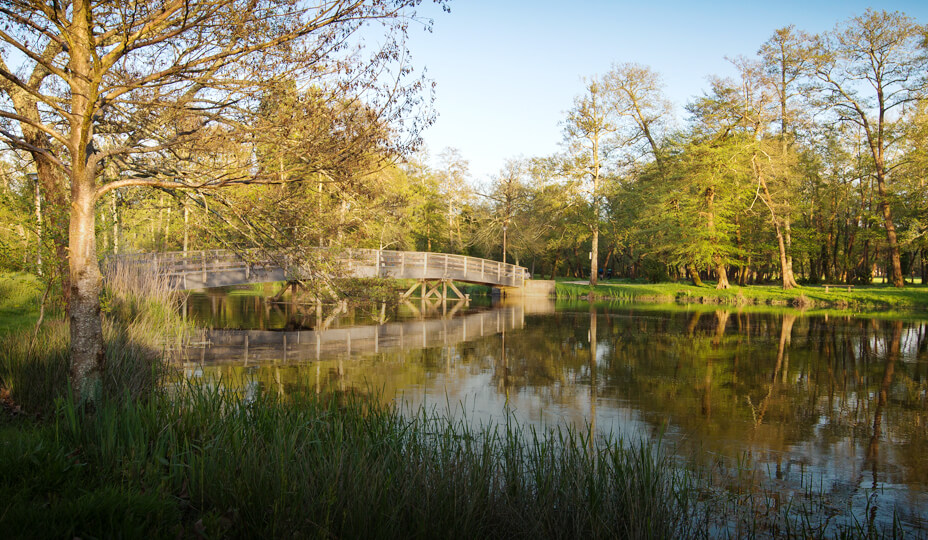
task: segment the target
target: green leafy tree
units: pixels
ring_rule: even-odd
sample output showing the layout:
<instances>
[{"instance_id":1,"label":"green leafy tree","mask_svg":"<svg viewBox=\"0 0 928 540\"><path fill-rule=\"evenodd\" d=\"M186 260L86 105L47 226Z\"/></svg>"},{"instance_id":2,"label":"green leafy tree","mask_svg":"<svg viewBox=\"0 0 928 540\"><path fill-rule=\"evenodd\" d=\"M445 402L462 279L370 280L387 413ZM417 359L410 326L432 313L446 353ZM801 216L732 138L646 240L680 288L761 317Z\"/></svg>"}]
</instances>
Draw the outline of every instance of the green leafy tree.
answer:
<instances>
[{"instance_id":1,"label":"green leafy tree","mask_svg":"<svg viewBox=\"0 0 928 540\"><path fill-rule=\"evenodd\" d=\"M0 103L0 116L14 124L0 132L5 144L33 154L42 184L55 187L49 193L70 193L67 243L70 285L71 379L78 395L91 400L99 388L104 356L100 305L101 275L97 260L96 204L111 191L136 185L169 189L213 189L236 184L282 182L276 172L255 169L241 148L254 142L258 132L247 128L259 102L256 97L269 81L296 76L347 82L331 87L337 95L350 88L354 97L369 92L368 102L377 102L378 78L398 59L397 81L409 74L401 39L416 0L391 3L331 1L313 5L275 0L170 0L154 3L76 0L50 3L15 0L5 3L0 13L3 28L0 39L18 65L1 67L0 78L8 99ZM232 153L210 157L222 169L204 181L190 181L177 169L152 175L147 157L196 139L198 150L217 142L239 141ZM366 62L346 50L357 30L372 20L386 24L386 43ZM413 97L420 85L390 85L374 108L400 115L419 105ZM102 173L107 162L119 162L125 173L106 183Z\"/></svg>"},{"instance_id":2,"label":"green leafy tree","mask_svg":"<svg viewBox=\"0 0 928 540\"><path fill-rule=\"evenodd\" d=\"M833 31L817 36L814 47L814 72L822 99L837 121L851 123L861 130L865 137L877 190L880 211L889 251L892 281L895 287L904 286L899 242L892 209L893 173L899 153L901 130L899 124L905 107L925 98L928 81L928 57L925 50L926 27L917 23L914 19L898 12L868 10L862 15L849 19Z\"/></svg>"}]
</instances>

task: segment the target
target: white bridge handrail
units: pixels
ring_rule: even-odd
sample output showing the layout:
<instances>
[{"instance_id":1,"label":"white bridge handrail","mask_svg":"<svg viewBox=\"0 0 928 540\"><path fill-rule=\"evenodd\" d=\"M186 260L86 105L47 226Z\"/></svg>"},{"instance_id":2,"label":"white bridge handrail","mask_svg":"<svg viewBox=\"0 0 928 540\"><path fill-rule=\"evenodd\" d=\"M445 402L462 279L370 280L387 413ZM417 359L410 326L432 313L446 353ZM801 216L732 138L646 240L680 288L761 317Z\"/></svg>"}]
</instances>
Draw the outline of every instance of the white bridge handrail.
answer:
<instances>
[{"instance_id":1,"label":"white bridge handrail","mask_svg":"<svg viewBox=\"0 0 928 540\"><path fill-rule=\"evenodd\" d=\"M178 283L182 280L185 285L188 276L198 276L204 284L210 274L238 272L243 275L244 283L256 281L262 272L282 270L287 279L303 279L325 265L329 273L357 277L387 277L400 279L449 280L512 287L523 287L528 275L527 268L502 262L456 254L369 249L310 248L300 253L272 253L255 249L237 251L227 250L210 250L179 252L160 252L125 254L114 257L117 264L150 265L152 269Z\"/></svg>"}]
</instances>

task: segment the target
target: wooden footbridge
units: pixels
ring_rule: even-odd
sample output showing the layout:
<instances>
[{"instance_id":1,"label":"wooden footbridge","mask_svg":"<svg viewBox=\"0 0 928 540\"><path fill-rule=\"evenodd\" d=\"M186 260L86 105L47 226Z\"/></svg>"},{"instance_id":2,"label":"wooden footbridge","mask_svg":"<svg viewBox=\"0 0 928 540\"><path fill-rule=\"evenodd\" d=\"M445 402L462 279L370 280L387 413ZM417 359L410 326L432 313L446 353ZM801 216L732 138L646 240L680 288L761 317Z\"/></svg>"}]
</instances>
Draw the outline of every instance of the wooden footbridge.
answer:
<instances>
[{"instance_id":1,"label":"wooden footbridge","mask_svg":"<svg viewBox=\"0 0 928 540\"><path fill-rule=\"evenodd\" d=\"M172 288L185 290L268 282L305 280L324 275L335 277L373 277L418 280L403 296L408 297L421 286L421 297L447 297L449 288L460 297L464 296L453 286L453 281L519 289L524 288L529 276L526 268L490 260L454 254L365 249L310 248L298 254L276 254L255 250L234 251L224 250L148 253L120 255L115 263L134 267L138 271L166 276Z\"/></svg>"}]
</instances>

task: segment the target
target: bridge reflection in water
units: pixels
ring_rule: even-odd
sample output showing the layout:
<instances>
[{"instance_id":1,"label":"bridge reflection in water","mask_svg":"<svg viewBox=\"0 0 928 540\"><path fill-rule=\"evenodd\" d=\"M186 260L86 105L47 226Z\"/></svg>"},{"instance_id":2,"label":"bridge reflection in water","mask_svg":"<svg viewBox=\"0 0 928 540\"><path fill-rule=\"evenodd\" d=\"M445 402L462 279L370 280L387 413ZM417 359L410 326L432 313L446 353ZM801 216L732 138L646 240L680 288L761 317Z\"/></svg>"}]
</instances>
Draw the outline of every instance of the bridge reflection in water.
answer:
<instances>
[{"instance_id":1,"label":"bridge reflection in water","mask_svg":"<svg viewBox=\"0 0 928 540\"><path fill-rule=\"evenodd\" d=\"M524 328L526 314L554 312L554 302L545 298L528 303L520 302L474 313L458 314L464 302L457 302L448 309L446 305L422 303L406 305L418 318L414 320L333 328L327 328L328 321L316 329L287 331L204 329L185 350L184 367L232 364L243 366L271 363L298 364L322 360L413 349L449 346ZM426 318L433 313L436 318Z\"/></svg>"}]
</instances>

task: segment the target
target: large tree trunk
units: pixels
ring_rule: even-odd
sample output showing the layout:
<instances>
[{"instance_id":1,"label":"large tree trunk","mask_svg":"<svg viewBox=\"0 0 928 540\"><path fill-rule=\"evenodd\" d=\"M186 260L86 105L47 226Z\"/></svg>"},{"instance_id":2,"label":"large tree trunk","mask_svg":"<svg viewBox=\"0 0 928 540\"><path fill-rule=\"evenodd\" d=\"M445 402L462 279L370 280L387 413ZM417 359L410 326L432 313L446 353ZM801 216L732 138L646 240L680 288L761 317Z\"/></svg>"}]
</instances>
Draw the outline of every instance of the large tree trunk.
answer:
<instances>
[{"instance_id":1,"label":"large tree trunk","mask_svg":"<svg viewBox=\"0 0 928 540\"><path fill-rule=\"evenodd\" d=\"M787 271L793 287L799 287L798 283L795 278L795 273L793 269L792 244L791 239L791 222L788 213L784 218L784 235L785 245L786 265Z\"/></svg>"},{"instance_id":2,"label":"large tree trunk","mask_svg":"<svg viewBox=\"0 0 928 540\"><path fill-rule=\"evenodd\" d=\"M783 289L789 289L798 286L793 275L791 257L787 250L787 244L791 242L788 238L784 242L784 235L780 224L781 220L786 222L787 233L788 235L788 218L780 219L774 209L774 202L770 193L764 176L760 167L756 162L756 155L752 157L752 167L756 178L761 188L760 196L762 200L768 208L775 231L778 242L780 272L781 276Z\"/></svg>"},{"instance_id":3,"label":"large tree trunk","mask_svg":"<svg viewBox=\"0 0 928 540\"><path fill-rule=\"evenodd\" d=\"M71 346L70 352L71 359L70 374L75 393L82 400L94 400L101 388L104 353L100 304L99 298L102 286L102 278L97 259L95 241L94 185L92 176L84 174L85 178L72 178L72 209L70 223L70 255L71 301L69 309Z\"/></svg>"},{"instance_id":4,"label":"large tree trunk","mask_svg":"<svg viewBox=\"0 0 928 540\"><path fill-rule=\"evenodd\" d=\"M718 276L718 280L717 284L716 289L726 289L730 288L730 284L727 275L727 271L725 265L723 264L720 256L716 255L714 258L716 272Z\"/></svg>"},{"instance_id":5,"label":"large tree trunk","mask_svg":"<svg viewBox=\"0 0 928 540\"><path fill-rule=\"evenodd\" d=\"M784 238L778 225L776 227L776 235L778 243L779 257L781 272L781 280L782 288L787 290L796 286L795 280L793 279L792 272L785 247Z\"/></svg>"},{"instance_id":6,"label":"large tree trunk","mask_svg":"<svg viewBox=\"0 0 928 540\"><path fill-rule=\"evenodd\" d=\"M90 5L88 0L77 0L73 3L72 36L69 67L73 75L71 83L71 137L69 143L72 161L70 174L71 188L71 206L69 231L71 292L70 317L71 384L81 401L96 401L102 388L104 349L100 303L102 280L96 254L95 217L96 187L96 164L91 160L93 129L88 112L96 98L96 90L90 55L91 48Z\"/></svg>"},{"instance_id":7,"label":"large tree trunk","mask_svg":"<svg viewBox=\"0 0 928 540\"><path fill-rule=\"evenodd\" d=\"M703 284L695 265L691 263L691 264L687 265L687 271L689 275L691 281L694 286L701 287Z\"/></svg>"},{"instance_id":8,"label":"large tree trunk","mask_svg":"<svg viewBox=\"0 0 928 540\"><path fill-rule=\"evenodd\" d=\"M904 287L904 282L901 264L901 259L897 236L890 206L886 199L884 181L878 177L878 190L881 200L879 204L880 206L886 232L891 262L892 283L894 287Z\"/></svg>"},{"instance_id":9,"label":"large tree trunk","mask_svg":"<svg viewBox=\"0 0 928 540\"><path fill-rule=\"evenodd\" d=\"M921 268L921 282L922 286L928 285L928 250L922 247Z\"/></svg>"},{"instance_id":10,"label":"large tree trunk","mask_svg":"<svg viewBox=\"0 0 928 540\"><path fill-rule=\"evenodd\" d=\"M68 197L65 180L60 169L47 154L36 150L30 150L30 155L33 160L44 197L44 218L46 239L52 240L57 261L54 267L54 272L61 283L64 306L68 305L70 289L68 271ZM53 144L48 134L36 128L34 124L41 124L42 120L36 96L22 88L15 87L7 89L15 111L26 120L19 123L23 139L31 149L47 149L53 153L60 146L57 142ZM53 58L59 54L64 46L63 42L50 40L41 53L46 59ZM39 63L30 76L30 80L37 84L51 74Z\"/></svg>"},{"instance_id":11,"label":"large tree trunk","mask_svg":"<svg viewBox=\"0 0 928 540\"><path fill-rule=\"evenodd\" d=\"M593 211L592 224L592 244L590 258L590 286L596 286L598 279L598 256L600 205L599 196L600 168L600 157L599 152L600 138L600 133L595 131L592 140L592 155L593 159L592 182L592 207Z\"/></svg>"},{"instance_id":12,"label":"large tree trunk","mask_svg":"<svg viewBox=\"0 0 928 540\"><path fill-rule=\"evenodd\" d=\"M884 126L885 112L882 93L879 89L880 109L878 129L875 139L868 132L868 140L874 160L875 172L877 183L877 190L879 197L879 207L883 220L887 238L891 264L892 282L895 287L903 287L904 283L901 265L901 257L894 223L886 189L886 182L887 170L884 157Z\"/></svg>"},{"instance_id":13,"label":"large tree trunk","mask_svg":"<svg viewBox=\"0 0 928 540\"><path fill-rule=\"evenodd\" d=\"M596 286L598 279L598 253L599 231L598 224L594 224L590 264L590 278L589 282L591 286Z\"/></svg>"},{"instance_id":14,"label":"large tree trunk","mask_svg":"<svg viewBox=\"0 0 928 540\"><path fill-rule=\"evenodd\" d=\"M55 251L54 273L61 284L63 301L65 308L69 305L70 293L70 287L68 261L68 200L60 169L45 156L37 151L31 154L35 164L44 199L44 221L47 225L45 232L46 237L51 240ZM35 147L46 148L50 145L47 137L43 133L35 132L26 137L27 141Z\"/></svg>"},{"instance_id":15,"label":"large tree trunk","mask_svg":"<svg viewBox=\"0 0 928 540\"><path fill-rule=\"evenodd\" d=\"M614 250L614 246L610 248L608 252L607 251L607 256L602 267L605 279L606 275L606 269L609 268L613 256Z\"/></svg>"},{"instance_id":16,"label":"large tree trunk","mask_svg":"<svg viewBox=\"0 0 928 540\"><path fill-rule=\"evenodd\" d=\"M549 280L554 280L556 275L557 268L560 261L560 252L558 249L555 253L555 257L553 263Z\"/></svg>"}]
</instances>

